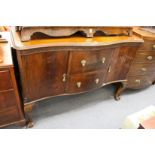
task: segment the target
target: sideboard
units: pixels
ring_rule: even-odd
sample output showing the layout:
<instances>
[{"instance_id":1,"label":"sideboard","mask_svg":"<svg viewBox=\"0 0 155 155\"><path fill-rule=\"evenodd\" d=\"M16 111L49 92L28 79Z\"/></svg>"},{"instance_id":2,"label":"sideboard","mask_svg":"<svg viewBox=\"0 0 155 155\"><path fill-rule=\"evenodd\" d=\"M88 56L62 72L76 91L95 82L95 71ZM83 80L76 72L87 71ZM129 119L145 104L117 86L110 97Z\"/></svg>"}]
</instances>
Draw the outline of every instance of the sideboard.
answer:
<instances>
[{"instance_id":1,"label":"sideboard","mask_svg":"<svg viewBox=\"0 0 155 155\"><path fill-rule=\"evenodd\" d=\"M22 93L22 100L24 105L24 109L29 127L33 126L32 117L32 110L33 104L40 100L42 100L51 97L63 95L68 95L87 92L100 88L108 84L117 83L119 86L114 96L118 100L120 93L125 89L121 87L124 86L128 79L128 73L131 68L132 63L140 46L144 42L143 39L135 35L93 36L88 38L83 36L55 37L39 39L31 39L26 41L22 41L20 32L12 28L11 31L12 44L13 48L12 50L14 63L16 68L16 72L18 84Z\"/></svg>"},{"instance_id":2,"label":"sideboard","mask_svg":"<svg viewBox=\"0 0 155 155\"><path fill-rule=\"evenodd\" d=\"M133 29L133 33L137 36L144 40L144 42L136 52L135 56L132 63L131 64L129 71L126 78L127 80L121 83L120 84L116 90L116 94L115 97L118 101L120 99L120 95L126 88L135 89L142 89L147 87L155 83L155 33L154 29L152 29L152 33L150 29L149 30L139 27Z\"/></svg>"}]
</instances>

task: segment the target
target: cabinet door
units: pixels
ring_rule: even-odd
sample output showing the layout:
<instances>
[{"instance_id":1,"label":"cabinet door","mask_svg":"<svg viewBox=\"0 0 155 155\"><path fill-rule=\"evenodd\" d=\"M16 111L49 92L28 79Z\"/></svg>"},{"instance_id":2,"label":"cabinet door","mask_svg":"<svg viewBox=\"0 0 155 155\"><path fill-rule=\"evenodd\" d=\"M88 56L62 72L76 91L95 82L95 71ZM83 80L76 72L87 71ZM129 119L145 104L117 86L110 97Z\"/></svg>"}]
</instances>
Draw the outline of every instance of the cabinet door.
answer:
<instances>
[{"instance_id":1,"label":"cabinet door","mask_svg":"<svg viewBox=\"0 0 155 155\"><path fill-rule=\"evenodd\" d=\"M24 102L28 102L39 99L64 93L65 89L65 84L63 81L63 74L66 73L67 66L68 52L66 51L47 51L44 49L41 50L40 49L36 50L30 52L32 53L27 53L20 56L18 56L19 62L20 72L22 83Z\"/></svg>"},{"instance_id":2,"label":"cabinet door","mask_svg":"<svg viewBox=\"0 0 155 155\"><path fill-rule=\"evenodd\" d=\"M111 65L107 78L106 82L109 82L122 80L126 80L128 71L129 71L130 66L135 56L138 46L124 46L122 47L117 47L113 53L111 64Z\"/></svg>"}]
</instances>

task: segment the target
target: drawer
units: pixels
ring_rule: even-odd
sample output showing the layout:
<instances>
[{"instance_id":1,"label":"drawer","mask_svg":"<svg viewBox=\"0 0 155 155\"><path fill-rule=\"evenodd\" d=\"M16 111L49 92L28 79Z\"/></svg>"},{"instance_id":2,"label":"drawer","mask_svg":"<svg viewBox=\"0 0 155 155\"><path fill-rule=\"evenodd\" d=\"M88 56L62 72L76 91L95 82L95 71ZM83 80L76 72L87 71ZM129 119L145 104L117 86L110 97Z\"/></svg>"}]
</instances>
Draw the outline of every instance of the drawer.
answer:
<instances>
[{"instance_id":1,"label":"drawer","mask_svg":"<svg viewBox=\"0 0 155 155\"><path fill-rule=\"evenodd\" d=\"M4 71L0 71L0 91L7 90L13 88L12 84L9 70L2 70Z\"/></svg>"},{"instance_id":2,"label":"drawer","mask_svg":"<svg viewBox=\"0 0 155 155\"><path fill-rule=\"evenodd\" d=\"M2 111L6 110L11 107L14 108L16 108L17 105L16 100L15 94L14 90L9 90L11 91L6 91L0 92L0 111Z\"/></svg>"},{"instance_id":3,"label":"drawer","mask_svg":"<svg viewBox=\"0 0 155 155\"><path fill-rule=\"evenodd\" d=\"M83 74L77 74L70 76L67 84L67 93L74 93L83 92L94 89L98 88L102 86L105 78L105 72L101 71L99 72L91 72Z\"/></svg>"},{"instance_id":4,"label":"drawer","mask_svg":"<svg viewBox=\"0 0 155 155\"><path fill-rule=\"evenodd\" d=\"M139 53L138 51L134 60L134 62L139 63L151 63L155 62L155 51L139 51Z\"/></svg>"},{"instance_id":5,"label":"drawer","mask_svg":"<svg viewBox=\"0 0 155 155\"><path fill-rule=\"evenodd\" d=\"M134 63L133 65L132 63L131 69L130 69L128 74L129 76L136 75L144 75L150 73L155 75L155 63L147 63L149 64L143 63Z\"/></svg>"},{"instance_id":6,"label":"drawer","mask_svg":"<svg viewBox=\"0 0 155 155\"><path fill-rule=\"evenodd\" d=\"M145 88L146 87L152 85L152 84L155 80L155 75L154 77L151 73L150 75L144 76L129 76L127 80L127 86L128 88L137 89Z\"/></svg>"},{"instance_id":7,"label":"drawer","mask_svg":"<svg viewBox=\"0 0 155 155\"><path fill-rule=\"evenodd\" d=\"M155 52L155 41L151 41L145 40L143 44L141 45L143 46L140 46L139 50L154 50Z\"/></svg>"},{"instance_id":8,"label":"drawer","mask_svg":"<svg viewBox=\"0 0 155 155\"><path fill-rule=\"evenodd\" d=\"M72 51L70 54L69 72L71 74L80 73L89 72L102 69L102 70L106 70L110 61L110 58L112 54L112 49L108 49L104 50L98 50L86 51L82 50L76 51Z\"/></svg>"},{"instance_id":9,"label":"drawer","mask_svg":"<svg viewBox=\"0 0 155 155\"><path fill-rule=\"evenodd\" d=\"M0 92L0 126L3 125L4 125L18 121L19 121L20 117L20 115L18 109L17 103L14 91L12 90L8 91L6 91Z\"/></svg>"},{"instance_id":10,"label":"drawer","mask_svg":"<svg viewBox=\"0 0 155 155\"><path fill-rule=\"evenodd\" d=\"M0 114L0 126L4 126L5 125L6 126L8 124L13 124L15 122L19 121L21 119L19 113L18 114L18 109L12 108L10 108L5 111L1 111Z\"/></svg>"}]
</instances>

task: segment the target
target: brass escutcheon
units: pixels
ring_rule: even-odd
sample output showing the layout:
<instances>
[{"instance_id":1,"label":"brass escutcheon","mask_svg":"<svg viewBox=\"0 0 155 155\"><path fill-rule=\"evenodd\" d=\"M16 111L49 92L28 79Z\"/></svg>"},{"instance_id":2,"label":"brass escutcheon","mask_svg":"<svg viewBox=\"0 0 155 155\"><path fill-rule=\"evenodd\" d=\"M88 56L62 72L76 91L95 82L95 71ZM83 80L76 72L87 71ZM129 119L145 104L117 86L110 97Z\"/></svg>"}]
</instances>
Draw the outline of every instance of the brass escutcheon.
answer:
<instances>
[{"instance_id":1,"label":"brass escutcheon","mask_svg":"<svg viewBox=\"0 0 155 155\"><path fill-rule=\"evenodd\" d=\"M102 59L102 63L105 63L106 58L104 56Z\"/></svg>"},{"instance_id":2,"label":"brass escutcheon","mask_svg":"<svg viewBox=\"0 0 155 155\"><path fill-rule=\"evenodd\" d=\"M141 68L142 71L146 71L148 69L144 68Z\"/></svg>"},{"instance_id":3,"label":"brass escutcheon","mask_svg":"<svg viewBox=\"0 0 155 155\"><path fill-rule=\"evenodd\" d=\"M138 79L136 79L135 82L140 84L140 80Z\"/></svg>"},{"instance_id":4,"label":"brass escutcheon","mask_svg":"<svg viewBox=\"0 0 155 155\"><path fill-rule=\"evenodd\" d=\"M62 81L65 82L66 82L66 74L64 72Z\"/></svg>"},{"instance_id":5,"label":"brass escutcheon","mask_svg":"<svg viewBox=\"0 0 155 155\"><path fill-rule=\"evenodd\" d=\"M148 60L152 60L153 57L152 56L148 56L147 58Z\"/></svg>"}]
</instances>

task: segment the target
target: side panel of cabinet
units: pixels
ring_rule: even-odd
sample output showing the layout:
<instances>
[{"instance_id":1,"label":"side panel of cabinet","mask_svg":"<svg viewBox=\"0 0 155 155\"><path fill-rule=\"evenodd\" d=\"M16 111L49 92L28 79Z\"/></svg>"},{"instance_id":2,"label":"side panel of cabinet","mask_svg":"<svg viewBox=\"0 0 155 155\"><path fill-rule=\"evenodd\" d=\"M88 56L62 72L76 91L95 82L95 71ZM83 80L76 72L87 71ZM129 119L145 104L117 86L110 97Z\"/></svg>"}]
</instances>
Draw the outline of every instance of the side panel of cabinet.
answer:
<instances>
[{"instance_id":1,"label":"side panel of cabinet","mask_svg":"<svg viewBox=\"0 0 155 155\"><path fill-rule=\"evenodd\" d=\"M67 69L68 53L67 51L46 51L43 49L38 52L34 51L34 54L33 52L21 55L22 54L18 54L18 58L20 71L20 75L21 77L23 94L24 102L28 102L46 97L62 94L65 92L65 86L63 80L62 82L63 76L63 74L66 73Z\"/></svg>"}]
</instances>

